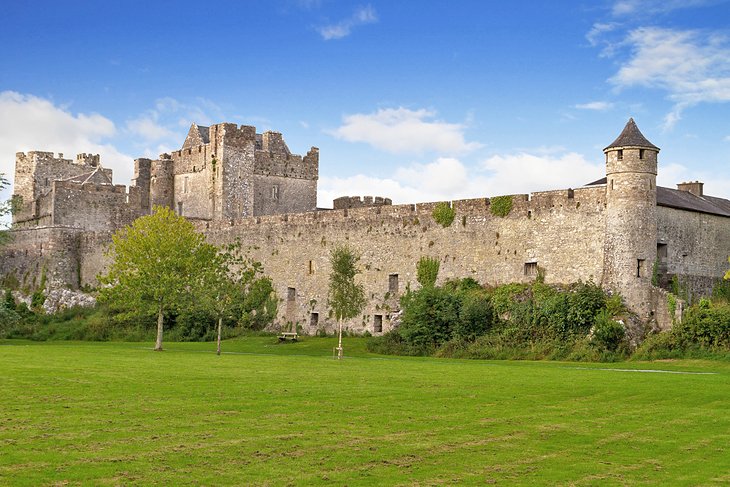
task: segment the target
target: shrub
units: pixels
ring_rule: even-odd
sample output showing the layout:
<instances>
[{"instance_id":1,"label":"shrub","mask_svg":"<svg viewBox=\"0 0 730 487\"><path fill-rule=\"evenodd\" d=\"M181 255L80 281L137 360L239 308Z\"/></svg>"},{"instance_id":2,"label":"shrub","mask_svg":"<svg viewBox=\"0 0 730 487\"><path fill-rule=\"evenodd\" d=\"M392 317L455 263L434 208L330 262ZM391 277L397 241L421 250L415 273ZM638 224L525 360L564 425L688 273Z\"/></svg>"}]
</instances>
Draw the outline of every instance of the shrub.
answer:
<instances>
[{"instance_id":1,"label":"shrub","mask_svg":"<svg viewBox=\"0 0 730 487\"><path fill-rule=\"evenodd\" d=\"M466 341L472 341L477 337L484 334L489 331L493 324L494 320L494 312L488 296L484 292L472 290L464 293L461 302L459 313L459 317L453 328L453 335L455 339Z\"/></svg>"},{"instance_id":2,"label":"shrub","mask_svg":"<svg viewBox=\"0 0 730 487\"><path fill-rule=\"evenodd\" d=\"M730 348L730 305L725 303L713 305L710 301L703 299L698 304L688 309L681 324L673 329L673 332L678 334L680 343L685 347L694 344L704 348Z\"/></svg>"},{"instance_id":3,"label":"shrub","mask_svg":"<svg viewBox=\"0 0 730 487\"><path fill-rule=\"evenodd\" d=\"M442 288L435 287L431 288L427 287L411 293L404 301L405 303L398 334L410 345L420 349L434 348L451 339L452 330L459 317L459 300L457 295Z\"/></svg>"},{"instance_id":4,"label":"shrub","mask_svg":"<svg viewBox=\"0 0 730 487\"><path fill-rule=\"evenodd\" d=\"M622 324L612 319L612 316L606 310L602 310L597 316L593 327L590 341L591 345L599 349L615 352L623 344L625 337L625 328Z\"/></svg>"},{"instance_id":5,"label":"shrub","mask_svg":"<svg viewBox=\"0 0 730 487\"><path fill-rule=\"evenodd\" d=\"M444 202L437 203L432 212L432 216L436 222L445 228L449 226L453 223L455 216L455 211L448 203Z\"/></svg>"},{"instance_id":6,"label":"shrub","mask_svg":"<svg viewBox=\"0 0 730 487\"><path fill-rule=\"evenodd\" d=\"M712 296L713 300L720 302L730 303L730 280L723 279L718 281L714 288L713 287Z\"/></svg>"},{"instance_id":7,"label":"shrub","mask_svg":"<svg viewBox=\"0 0 730 487\"><path fill-rule=\"evenodd\" d=\"M511 211L513 204L513 199L511 195L506 195L504 196L499 196L490 198L490 211L492 215L500 217L506 217Z\"/></svg>"}]
</instances>

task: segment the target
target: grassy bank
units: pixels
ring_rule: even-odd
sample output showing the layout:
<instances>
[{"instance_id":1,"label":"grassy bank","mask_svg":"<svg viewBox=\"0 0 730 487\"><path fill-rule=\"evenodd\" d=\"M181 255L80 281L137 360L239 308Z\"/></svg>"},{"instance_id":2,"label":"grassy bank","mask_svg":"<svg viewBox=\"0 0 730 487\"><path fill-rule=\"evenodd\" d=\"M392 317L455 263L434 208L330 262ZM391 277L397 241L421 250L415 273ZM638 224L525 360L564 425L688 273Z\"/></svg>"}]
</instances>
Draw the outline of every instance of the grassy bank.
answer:
<instances>
[{"instance_id":1,"label":"grassy bank","mask_svg":"<svg viewBox=\"0 0 730 487\"><path fill-rule=\"evenodd\" d=\"M269 484L273 485L441 483L500 484L718 484L730 481L727 446L730 442L730 420L725 412L730 391L730 364L690 361L612 365L521 362L488 362L417 358L380 357L366 353L363 339L345 339L346 360L331 360L332 338L307 338L296 344L278 344L273 337L254 337L224 342L224 355L216 357L211 343L169 343L167 352L153 354L148 343L0 342L0 484L25 485L57 484ZM660 369L670 372L700 372L704 374L631 372L619 369Z\"/></svg>"}]
</instances>

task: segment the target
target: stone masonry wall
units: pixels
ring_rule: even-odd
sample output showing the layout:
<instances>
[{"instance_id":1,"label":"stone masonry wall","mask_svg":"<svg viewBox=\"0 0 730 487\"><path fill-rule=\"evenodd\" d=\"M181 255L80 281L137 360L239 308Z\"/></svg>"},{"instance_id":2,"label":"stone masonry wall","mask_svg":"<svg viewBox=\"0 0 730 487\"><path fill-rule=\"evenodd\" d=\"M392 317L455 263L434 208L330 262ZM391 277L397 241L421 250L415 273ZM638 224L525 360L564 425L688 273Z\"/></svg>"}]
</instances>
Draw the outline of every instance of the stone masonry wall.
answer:
<instances>
[{"instance_id":1,"label":"stone masonry wall","mask_svg":"<svg viewBox=\"0 0 730 487\"><path fill-rule=\"evenodd\" d=\"M34 211L35 200L51 191L52 185L55 180L69 178L93 171L99 164L99 155L79 154L75 160L64 159L62 153L55 157L53 152L30 151L26 154L22 152L16 153L16 162L14 190L14 194L23 198L23 209L14 215L14 222L30 220L37 216ZM109 169L103 170L111 180L113 172Z\"/></svg>"},{"instance_id":2,"label":"stone masonry wall","mask_svg":"<svg viewBox=\"0 0 730 487\"><path fill-rule=\"evenodd\" d=\"M290 213L298 213L316 210L317 188L317 180L301 179L277 176L265 176L257 174L253 176L254 196L253 214L257 216Z\"/></svg>"},{"instance_id":3,"label":"stone masonry wall","mask_svg":"<svg viewBox=\"0 0 730 487\"><path fill-rule=\"evenodd\" d=\"M709 295L717 281L721 279L728 268L728 256L730 252L730 218L707 214L659 206L657 210L657 230L658 242L666 245L667 256L665 265L668 275L677 275L682 286L686 288L687 297Z\"/></svg>"},{"instance_id":4,"label":"stone masonry wall","mask_svg":"<svg viewBox=\"0 0 730 487\"><path fill-rule=\"evenodd\" d=\"M3 250L3 254L0 260L0 273L8 285L13 284L23 288L36 289L45 275L47 288L64 287L79 287L79 254L78 243L81 230L75 228L61 227L44 227L40 228L13 230L12 239Z\"/></svg>"},{"instance_id":5,"label":"stone masonry wall","mask_svg":"<svg viewBox=\"0 0 730 487\"><path fill-rule=\"evenodd\" d=\"M485 284L496 284L534 280L537 266L544 270L546 282L602 281L605 189L601 187L539 193L513 196L513 210L504 218L492 216L487 198L452 202L457 216L451 227L443 228L432 219L431 212L436 203L375 207L250 218L231 222L197 222L212 243L223 244L240 240L253 258L262 262L266 273L272 277L280 300L278 321L298 323L304 331L312 333L321 328L333 329L334 321L328 316L327 299L330 251L337 245L348 243L361 255L359 280L364 284L369 303L362 315L346 324L354 332L380 333L390 329L390 312L397 308L398 297L408 287L416 288L416 263L422 255L437 257L441 261L440 282L450 278L471 277ZM382 330L375 330L376 314L382 322Z\"/></svg>"},{"instance_id":6,"label":"stone masonry wall","mask_svg":"<svg viewBox=\"0 0 730 487\"><path fill-rule=\"evenodd\" d=\"M112 231L130 224L142 213L137 201L128 202L127 188L123 185L112 186L108 185L82 184L65 181L56 181L53 185L53 224L65 226L82 228L91 232L103 230ZM130 188L133 196L135 188Z\"/></svg>"}]
</instances>

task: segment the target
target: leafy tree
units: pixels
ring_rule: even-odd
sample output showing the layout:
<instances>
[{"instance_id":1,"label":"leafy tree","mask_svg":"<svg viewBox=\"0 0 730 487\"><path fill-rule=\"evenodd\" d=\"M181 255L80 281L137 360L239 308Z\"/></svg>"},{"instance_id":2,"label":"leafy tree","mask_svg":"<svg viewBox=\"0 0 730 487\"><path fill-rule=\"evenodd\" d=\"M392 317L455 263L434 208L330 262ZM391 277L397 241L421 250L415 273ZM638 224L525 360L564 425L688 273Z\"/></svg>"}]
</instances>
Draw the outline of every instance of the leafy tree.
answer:
<instances>
[{"instance_id":1,"label":"leafy tree","mask_svg":"<svg viewBox=\"0 0 730 487\"><path fill-rule=\"evenodd\" d=\"M218 250L206 267L204 273L204 284L201 294L203 307L217 317L217 355L221 353L221 338L224 319L235 320L239 319L249 325L253 323L264 325L269 323L276 314L276 302L271 281L268 277L258 277L262 272L262 264L240 254L240 243L236 243L222 250Z\"/></svg>"},{"instance_id":2,"label":"leafy tree","mask_svg":"<svg viewBox=\"0 0 730 487\"><path fill-rule=\"evenodd\" d=\"M99 279L103 287L100 293L100 300L120 309L135 309L157 314L157 336L155 346L156 351L162 351L163 325L165 314L193 301L194 295L199 292L206 281L207 267L218 263L216 247L205 242L203 235L196 232L192 224L166 207L155 207L152 215L139 218L131 225L120 230L114 235L109 254L112 260L108 273Z\"/></svg>"},{"instance_id":3,"label":"leafy tree","mask_svg":"<svg viewBox=\"0 0 730 487\"><path fill-rule=\"evenodd\" d=\"M725 274L723 279L730 280L730 270L728 270ZM728 260L730 264L730 257L728 257Z\"/></svg>"},{"instance_id":4,"label":"leafy tree","mask_svg":"<svg viewBox=\"0 0 730 487\"><path fill-rule=\"evenodd\" d=\"M330 256L330 262L332 269L329 280L329 291L328 296L329 306L339 324L338 359L342 359L342 321L356 317L365 306L366 300L363 285L355 283L355 276L361 271L356 267L360 257L346 244L333 249Z\"/></svg>"}]
</instances>

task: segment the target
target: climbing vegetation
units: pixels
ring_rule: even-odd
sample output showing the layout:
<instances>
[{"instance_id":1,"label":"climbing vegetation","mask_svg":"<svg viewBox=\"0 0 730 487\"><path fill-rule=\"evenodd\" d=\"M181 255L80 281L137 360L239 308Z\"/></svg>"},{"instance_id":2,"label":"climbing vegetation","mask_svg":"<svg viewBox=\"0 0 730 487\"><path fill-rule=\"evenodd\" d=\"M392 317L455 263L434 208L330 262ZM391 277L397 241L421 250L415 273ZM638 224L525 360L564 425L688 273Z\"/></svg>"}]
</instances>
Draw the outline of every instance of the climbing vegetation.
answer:
<instances>
[{"instance_id":1,"label":"climbing vegetation","mask_svg":"<svg viewBox=\"0 0 730 487\"><path fill-rule=\"evenodd\" d=\"M513 204L513 197L510 195L506 195L504 196L499 196L490 198L490 212L495 216L502 217L506 217L511 211Z\"/></svg>"},{"instance_id":2,"label":"climbing vegetation","mask_svg":"<svg viewBox=\"0 0 730 487\"><path fill-rule=\"evenodd\" d=\"M455 216L455 210L448 203L444 202L437 203L432 212L432 216L436 222L440 224L443 228L449 227L453 223Z\"/></svg>"}]
</instances>

